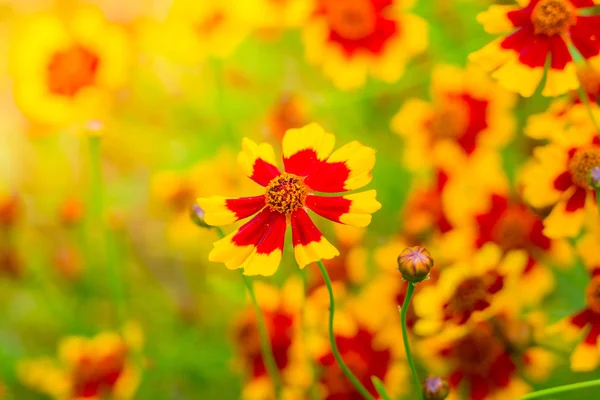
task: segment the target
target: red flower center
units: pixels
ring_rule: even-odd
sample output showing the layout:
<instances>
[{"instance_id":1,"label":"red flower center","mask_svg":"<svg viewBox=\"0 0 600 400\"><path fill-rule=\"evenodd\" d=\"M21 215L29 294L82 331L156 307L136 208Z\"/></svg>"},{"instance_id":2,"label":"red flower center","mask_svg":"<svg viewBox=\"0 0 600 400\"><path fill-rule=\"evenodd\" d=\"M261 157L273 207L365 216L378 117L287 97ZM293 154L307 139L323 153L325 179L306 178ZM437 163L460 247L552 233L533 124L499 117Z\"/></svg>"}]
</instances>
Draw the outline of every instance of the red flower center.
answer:
<instances>
[{"instance_id":1,"label":"red flower center","mask_svg":"<svg viewBox=\"0 0 600 400\"><path fill-rule=\"evenodd\" d=\"M533 10L531 18L534 28L535 34L551 36L566 33L570 27L576 23L576 9L569 0L540 0Z\"/></svg>"},{"instance_id":2,"label":"red flower center","mask_svg":"<svg viewBox=\"0 0 600 400\"><path fill-rule=\"evenodd\" d=\"M485 375L492 367L494 363L502 353L504 349L502 342L495 336L491 328L487 325L476 325L471 332L456 342L451 350L453 356L458 362L461 372Z\"/></svg>"},{"instance_id":3,"label":"red flower center","mask_svg":"<svg viewBox=\"0 0 600 400\"><path fill-rule=\"evenodd\" d=\"M498 244L505 250L519 249L525 247L529 244L529 236L533 226L535 217L523 209L515 207L516 208L508 208L498 221L491 233L494 242Z\"/></svg>"},{"instance_id":4,"label":"red flower center","mask_svg":"<svg viewBox=\"0 0 600 400\"><path fill-rule=\"evenodd\" d=\"M351 40L357 40L365 38L374 32L376 24L376 14L372 2L367 0L323 0L323 6L331 29L343 38Z\"/></svg>"},{"instance_id":5,"label":"red flower center","mask_svg":"<svg viewBox=\"0 0 600 400\"><path fill-rule=\"evenodd\" d=\"M488 294L488 286L482 277L471 277L460 282L448 304L448 311L459 314L460 313L469 312L475 310L480 302L485 301Z\"/></svg>"},{"instance_id":6,"label":"red flower center","mask_svg":"<svg viewBox=\"0 0 600 400\"><path fill-rule=\"evenodd\" d=\"M52 57L47 67L47 83L49 91L54 94L66 96L74 96L83 88L94 84L100 60L97 54L79 45L76 45L66 50L56 52Z\"/></svg>"},{"instance_id":7,"label":"red flower center","mask_svg":"<svg viewBox=\"0 0 600 400\"><path fill-rule=\"evenodd\" d=\"M84 355L79 359L72 372L73 384L73 397L77 398L81 397L85 398L97 396L103 397L102 395L113 390L116 383L124 369L127 352L127 347L123 344L113 349L113 351L101 357L91 354Z\"/></svg>"},{"instance_id":8,"label":"red flower center","mask_svg":"<svg viewBox=\"0 0 600 400\"><path fill-rule=\"evenodd\" d=\"M586 290L586 302L589 309L598 314L600 314L600 276L595 276L589 284Z\"/></svg>"},{"instance_id":9,"label":"red flower center","mask_svg":"<svg viewBox=\"0 0 600 400\"><path fill-rule=\"evenodd\" d=\"M460 137L464 134L469 122L469 109L466 103L458 99L446 102L445 102L436 109L429 123L429 129L435 138L441 138L456 139Z\"/></svg>"},{"instance_id":10,"label":"red flower center","mask_svg":"<svg viewBox=\"0 0 600 400\"><path fill-rule=\"evenodd\" d=\"M600 167L600 147L588 147L577 150L569 162L568 167L574 183L584 189L591 189L588 182L589 171L595 167Z\"/></svg>"},{"instance_id":11,"label":"red flower center","mask_svg":"<svg viewBox=\"0 0 600 400\"><path fill-rule=\"evenodd\" d=\"M284 172L270 181L266 189L265 197L267 206L272 210L286 215L290 215L299 208L304 207L306 198L308 194L308 188L305 184L303 178L296 175Z\"/></svg>"}]
</instances>

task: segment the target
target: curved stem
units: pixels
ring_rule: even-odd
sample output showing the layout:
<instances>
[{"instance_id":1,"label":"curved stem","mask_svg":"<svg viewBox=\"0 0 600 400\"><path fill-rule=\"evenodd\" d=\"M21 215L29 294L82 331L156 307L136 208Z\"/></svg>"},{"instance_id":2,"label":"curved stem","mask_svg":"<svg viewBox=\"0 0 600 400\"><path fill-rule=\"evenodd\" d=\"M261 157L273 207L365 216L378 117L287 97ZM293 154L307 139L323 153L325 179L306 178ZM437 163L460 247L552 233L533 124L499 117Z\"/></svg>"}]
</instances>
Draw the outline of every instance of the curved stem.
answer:
<instances>
[{"instance_id":1,"label":"curved stem","mask_svg":"<svg viewBox=\"0 0 600 400\"><path fill-rule=\"evenodd\" d=\"M553 395L559 393L591 387L600 386L600 379L596 380L578 383L561 386L537 391L528 394L520 398L520 400L531 399L536 398L547 395Z\"/></svg>"},{"instance_id":2,"label":"curved stem","mask_svg":"<svg viewBox=\"0 0 600 400\"><path fill-rule=\"evenodd\" d=\"M408 281L408 287L404 301L400 311L402 332L406 356L411 370L414 382L415 388L418 394L420 400L423 400L423 396L421 388L421 384L414 362L410 348L406 322L407 311L414 291L414 284Z\"/></svg>"},{"instance_id":3,"label":"curved stem","mask_svg":"<svg viewBox=\"0 0 600 400\"><path fill-rule=\"evenodd\" d=\"M260 344L263 361L266 369L273 383L276 400L280 400L282 397L282 384L275 358L272 351L270 340L270 336L264 320L263 312L259 305L254 291L252 279L245 275L241 274L251 299L252 304L255 311ZM226 236L222 229L219 227L214 227L222 239Z\"/></svg>"},{"instance_id":4,"label":"curved stem","mask_svg":"<svg viewBox=\"0 0 600 400\"><path fill-rule=\"evenodd\" d=\"M366 399L371 400L375 400L374 398L359 380L355 376L345 363L340 353L336 343L334 332L334 325L335 303L331 281L326 269L321 260L318 260L317 264L323 277L328 290L330 303L329 324L329 337L331 345L331 349L335 359L343 372L360 394Z\"/></svg>"}]
</instances>

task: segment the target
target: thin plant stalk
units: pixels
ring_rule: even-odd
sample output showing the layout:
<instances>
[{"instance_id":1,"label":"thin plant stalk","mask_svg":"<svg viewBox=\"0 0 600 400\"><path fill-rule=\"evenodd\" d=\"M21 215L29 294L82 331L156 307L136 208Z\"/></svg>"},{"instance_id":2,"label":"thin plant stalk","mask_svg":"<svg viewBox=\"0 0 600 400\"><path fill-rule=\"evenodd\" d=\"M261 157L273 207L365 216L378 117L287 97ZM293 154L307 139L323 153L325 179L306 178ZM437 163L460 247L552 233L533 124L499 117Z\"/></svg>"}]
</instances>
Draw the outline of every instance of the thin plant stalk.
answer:
<instances>
[{"instance_id":1,"label":"thin plant stalk","mask_svg":"<svg viewBox=\"0 0 600 400\"><path fill-rule=\"evenodd\" d=\"M326 269L321 260L318 260L317 264L323 277L328 290L330 303L329 324L329 338L333 355L343 372L353 385L364 398L370 400L375 400L374 398L364 386L356 377L345 363L340 353L336 343L334 332L334 325L335 303L331 281Z\"/></svg>"},{"instance_id":2,"label":"thin plant stalk","mask_svg":"<svg viewBox=\"0 0 600 400\"><path fill-rule=\"evenodd\" d=\"M554 395L570 391L582 389L590 387L600 386L600 379L590 381L572 384L541 390L530 393L520 398L520 400L531 399L538 398L543 396Z\"/></svg>"},{"instance_id":3,"label":"thin plant stalk","mask_svg":"<svg viewBox=\"0 0 600 400\"><path fill-rule=\"evenodd\" d=\"M404 301L402 306L400 309L401 325L406 356L411 370L414 382L415 388L418 394L419 399L423 400L423 396L421 388L421 384L415 365L412 355L410 347L407 329L406 319L407 313L414 290L415 286L412 282L408 282L408 287Z\"/></svg>"},{"instance_id":4,"label":"thin plant stalk","mask_svg":"<svg viewBox=\"0 0 600 400\"><path fill-rule=\"evenodd\" d=\"M245 275L241 274L245 285L250 296L251 300L256 316L257 326L262 356L266 370L270 377L273 384L276 400L282 400L282 382L270 342L270 337L264 318L263 313L258 303L251 278ZM225 238L225 235L221 228L215 227L221 238Z\"/></svg>"}]
</instances>

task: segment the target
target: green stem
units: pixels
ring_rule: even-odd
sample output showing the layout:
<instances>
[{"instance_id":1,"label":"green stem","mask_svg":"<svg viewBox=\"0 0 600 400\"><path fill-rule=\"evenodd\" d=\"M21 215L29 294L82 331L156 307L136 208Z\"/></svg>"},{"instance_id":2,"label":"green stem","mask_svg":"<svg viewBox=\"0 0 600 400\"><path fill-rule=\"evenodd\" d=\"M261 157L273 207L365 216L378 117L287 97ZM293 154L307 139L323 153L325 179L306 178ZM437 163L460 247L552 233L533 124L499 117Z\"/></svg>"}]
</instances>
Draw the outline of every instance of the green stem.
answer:
<instances>
[{"instance_id":1,"label":"green stem","mask_svg":"<svg viewBox=\"0 0 600 400\"><path fill-rule=\"evenodd\" d=\"M117 324L120 325L124 324L125 314L124 293L119 269L118 256L114 241L105 225L104 214L101 142L101 135L89 134L88 138L89 146L90 168L90 197L89 202L90 242L87 247L90 252L93 250L94 254L88 254L88 262L92 262L94 267L106 269L107 286L110 292L115 310Z\"/></svg>"},{"instance_id":2,"label":"green stem","mask_svg":"<svg viewBox=\"0 0 600 400\"><path fill-rule=\"evenodd\" d=\"M596 130L597 135L600 135L600 127L597 122L594 115L589 98L583 87L581 80L578 89L578 93L581 100L584 104L586 107L591 121L593 125Z\"/></svg>"},{"instance_id":3,"label":"green stem","mask_svg":"<svg viewBox=\"0 0 600 400\"><path fill-rule=\"evenodd\" d=\"M596 380L578 383L561 386L542 390L536 391L528 394L520 398L520 400L531 399L541 397L541 396L552 395L569 391L592 387L596 386L600 386L600 379Z\"/></svg>"},{"instance_id":4,"label":"green stem","mask_svg":"<svg viewBox=\"0 0 600 400\"><path fill-rule=\"evenodd\" d=\"M303 284L304 302L306 305L306 300L308 293L308 286L309 284L306 269L299 269ZM304 305L301 312L302 324L302 333L303 331L302 340L306 349L306 336L307 338L306 329L307 325L306 320L306 308ZM315 400L319 399L316 385L311 385L309 391L310 399ZM316 369L314 364L308 352L307 353L307 362L310 366L311 371L314 377L316 375Z\"/></svg>"},{"instance_id":5,"label":"green stem","mask_svg":"<svg viewBox=\"0 0 600 400\"><path fill-rule=\"evenodd\" d=\"M245 275L241 274L249 294L256 314L257 326L262 356L265 367L273 383L276 400L282 400L282 384L275 358L273 354L268 330L265 323L263 313L258 303L253 286L253 283L251 278ZM220 227L214 227L222 239L226 236Z\"/></svg>"},{"instance_id":6,"label":"green stem","mask_svg":"<svg viewBox=\"0 0 600 400\"><path fill-rule=\"evenodd\" d=\"M387 392L386 393L385 387L383 383L380 379L375 376L372 376L372 382L378 393L381 396L382 400L391 400L391 398Z\"/></svg>"},{"instance_id":7,"label":"green stem","mask_svg":"<svg viewBox=\"0 0 600 400\"><path fill-rule=\"evenodd\" d=\"M414 284L409 281L408 287L404 301L400 311L402 332L406 356L411 370L414 382L415 388L418 394L419 399L423 400L423 396L421 388L421 384L415 365L410 348L406 322L407 313L409 306L414 290Z\"/></svg>"},{"instance_id":8,"label":"green stem","mask_svg":"<svg viewBox=\"0 0 600 400\"><path fill-rule=\"evenodd\" d=\"M329 336L332 352L338 364L343 372L353 385L364 398L370 400L375 400L373 396L369 392L356 377L344 362L337 346L334 333L334 325L335 303L331 281L326 269L321 260L318 260L317 264L323 277L328 290L330 303L329 324Z\"/></svg>"}]
</instances>

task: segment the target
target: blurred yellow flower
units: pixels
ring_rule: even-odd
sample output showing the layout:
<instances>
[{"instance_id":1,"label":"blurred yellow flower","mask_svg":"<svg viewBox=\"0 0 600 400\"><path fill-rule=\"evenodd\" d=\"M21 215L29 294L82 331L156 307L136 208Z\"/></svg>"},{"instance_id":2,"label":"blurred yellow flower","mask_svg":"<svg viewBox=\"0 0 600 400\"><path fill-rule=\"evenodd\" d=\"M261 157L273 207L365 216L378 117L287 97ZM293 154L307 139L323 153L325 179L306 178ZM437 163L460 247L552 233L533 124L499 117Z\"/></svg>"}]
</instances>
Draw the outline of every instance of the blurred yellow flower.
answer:
<instances>
[{"instance_id":1,"label":"blurred yellow flower","mask_svg":"<svg viewBox=\"0 0 600 400\"><path fill-rule=\"evenodd\" d=\"M36 122L52 125L84 121L101 116L110 103L111 91L125 85L129 72L130 56L127 37L123 29L107 22L98 9L89 7L75 9L70 18L64 19L54 14L38 14L29 18L20 31L16 33L10 56L11 72L14 79L14 94L17 105L25 115Z\"/></svg>"},{"instance_id":2,"label":"blurred yellow flower","mask_svg":"<svg viewBox=\"0 0 600 400\"><path fill-rule=\"evenodd\" d=\"M67 337L60 342L58 352L58 360L47 358L24 360L19 363L17 373L21 381L27 386L49 395L55 399L95 399L100 400L106 396L117 399L128 399L133 397L139 383L140 375L140 367L135 359L135 353L139 351L142 344L142 336L138 326L134 324L128 324L124 330L123 334L112 332L101 333L91 338L77 336Z\"/></svg>"},{"instance_id":3,"label":"blurred yellow flower","mask_svg":"<svg viewBox=\"0 0 600 400\"><path fill-rule=\"evenodd\" d=\"M427 45L427 26L424 20L405 11L412 7L413 0L317 0L316 10L306 23L303 33L306 57L311 64L322 66L324 74L331 78L334 84L341 89L351 89L363 86L369 74L386 82L395 82L403 74L406 63L414 56L424 51Z\"/></svg>"}]
</instances>

